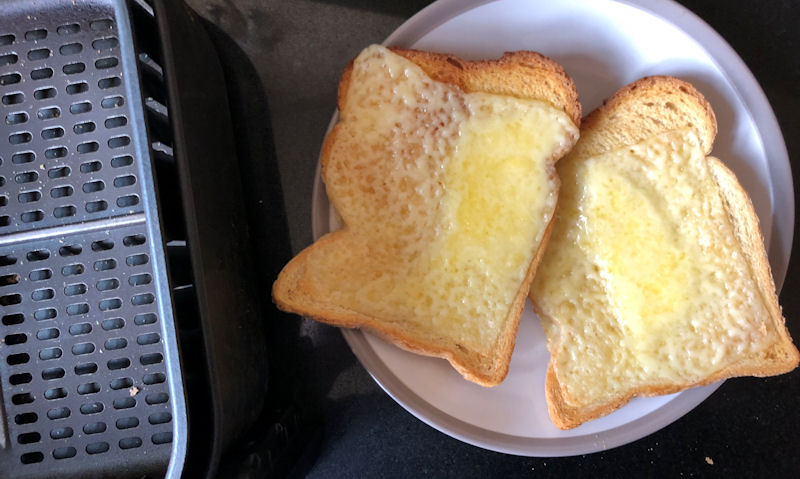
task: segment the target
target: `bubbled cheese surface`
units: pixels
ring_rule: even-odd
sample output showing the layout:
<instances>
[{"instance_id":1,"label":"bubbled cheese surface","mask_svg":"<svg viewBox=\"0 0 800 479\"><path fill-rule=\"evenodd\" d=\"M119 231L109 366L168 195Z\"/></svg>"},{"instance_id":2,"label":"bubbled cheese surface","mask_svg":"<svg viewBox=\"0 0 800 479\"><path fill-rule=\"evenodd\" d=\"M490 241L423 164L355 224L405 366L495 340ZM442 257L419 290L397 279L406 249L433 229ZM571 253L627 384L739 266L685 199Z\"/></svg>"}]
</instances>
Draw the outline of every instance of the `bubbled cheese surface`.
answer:
<instances>
[{"instance_id":1,"label":"bubbled cheese surface","mask_svg":"<svg viewBox=\"0 0 800 479\"><path fill-rule=\"evenodd\" d=\"M431 80L417 65L380 46L371 46L355 59L346 98L330 154L322 170L328 194L348 228L348 247L315 251L309 276L317 279L313 287L333 303L386 322L439 334L441 338L481 352L494 343L514 301L555 207L553 154L578 133L566 114L542 102L480 93L466 93L451 85Z\"/></svg>"},{"instance_id":2,"label":"bubbled cheese surface","mask_svg":"<svg viewBox=\"0 0 800 479\"><path fill-rule=\"evenodd\" d=\"M562 196L547 252L532 286L531 294L544 315L556 321L543 320L565 399L576 405L598 402L635 388L677 382L683 384L700 380L742 358L762 351L775 337L766 324L769 315L738 242L696 135L688 130L666 133L637 145L586 159L566 158L558 169L562 179Z\"/></svg>"}]
</instances>

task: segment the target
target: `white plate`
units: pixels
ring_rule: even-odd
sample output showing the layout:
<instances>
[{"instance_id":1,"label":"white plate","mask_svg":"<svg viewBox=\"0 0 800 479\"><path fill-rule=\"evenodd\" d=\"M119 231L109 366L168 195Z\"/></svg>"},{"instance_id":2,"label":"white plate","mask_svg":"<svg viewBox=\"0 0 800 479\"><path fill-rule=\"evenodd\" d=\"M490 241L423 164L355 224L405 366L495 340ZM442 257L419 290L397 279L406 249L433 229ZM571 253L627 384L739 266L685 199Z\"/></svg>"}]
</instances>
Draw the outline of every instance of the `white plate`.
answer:
<instances>
[{"instance_id":1,"label":"white plate","mask_svg":"<svg viewBox=\"0 0 800 479\"><path fill-rule=\"evenodd\" d=\"M466 59L492 58L510 50L536 50L557 60L576 82L585 114L620 87L645 75L666 74L689 80L707 97L716 112L719 128L714 153L731 167L751 196L760 220L776 282L781 285L787 268L793 233L794 197L788 157L776 119L759 85L736 53L708 25L680 5L664 0L617 1L613 0L508 0L484 1L439 0L410 19L388 38L385 44L452 53ZM528 305L524 311L507 379L498 387L486 389L464 380L446 361L409 354L361 331L343 331L348 344L376 381L400 404L424 422L456 438L484 448L514 454L536 456L559 456L589 453L625 444L650 434L676 420L709 396L720 384L699 388L668 396L635 400L613 414L564 432L550 423L544 396L544 375L549 356L538 320ZM336 227L318 172L313 199L313 229L316 238Z\"/></svg>"}]
</instances>

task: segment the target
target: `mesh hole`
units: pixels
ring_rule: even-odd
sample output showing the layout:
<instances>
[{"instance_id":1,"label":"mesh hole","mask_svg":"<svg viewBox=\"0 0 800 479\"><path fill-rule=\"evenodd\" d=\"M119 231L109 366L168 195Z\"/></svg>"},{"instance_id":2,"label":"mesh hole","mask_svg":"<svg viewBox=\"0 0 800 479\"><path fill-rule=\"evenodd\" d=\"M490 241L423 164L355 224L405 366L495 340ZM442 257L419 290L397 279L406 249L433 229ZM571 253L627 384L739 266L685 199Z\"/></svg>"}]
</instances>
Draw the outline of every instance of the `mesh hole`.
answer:
<instances>
[{"instance_id":1,"label":"mesh hole","mask_svg":"<svg viewBox=\"0 0 800 479\"><path fill-rule=\"evenodd\" d=\"M35 171L28 171L30 172L25 172L15 175L15 182L19 184L23 184L37 181L39 177L38 173Z\"/></svg>"},{"instance_id":2,"label":"mesh hole","mask_svg":"<svg viewBox=\"0 0 800 479\"><path fill-rule=\"evenodd\" d=\"M123 196L118 198L116 202L118 206L122 208L134 206L139 203L139 197L136 195L129 195Z\"/></svg>"},{"instance_id":3,"label":"mesh hole","mask_svg":"<svg viewBox=\"0 0 800 479\"><path fill-rule=\"evenodd\" d=\"M128 123L126 117L122 116L118 116L114 117L110 117L105 120L104 123L105 128L110 129L124 126Z\"/></svg>"},{"instance_id":4,"label":"mesh hole","mask_svg":"<svg viewBox=\"0 0 800 479\"><path fill-rule=\"evenodd\" d=\"M108 139L108 146L111 148L118 148L126 146L130 144L130 137L126 136L119 136Z\"/></svg>"},{"instance_id":5,"label":"mesh hole","mask_svg":"<svg viewBox=\"0 0 800 479\"><path fill-rule=\"evenodd\" d=\"M94 270L99 272L100 271L104 271L114 269L117 265L116 260L112 258L108 258L94 262Z\"/></svg>"},{"instance_id":6,"label":"mesh hole","mask_svg":"<svg viewBox=\"0 0 800 479\"><path fill-rule=\"evenodd\" d=\"M82 283L77 283L75 284L71 284L65 287L64 291L64 295L71 296L83 294L87 292L87 288L86 284Z\"/></svg>"},{"instance_id":7,"label":"mesh hole","mask_svg":"<svg viewBox=\"0 0 800 479\"><path fill-rule=\"evenodd\" d=\"M96 434L101 433L106 431L107 425L103 422L95 422L93 423L89 423L83 426L83 432L86 434Z\"/></svg>"},{"instance_id":8,"label":"mesh hole","mask_svg":"<svg viewBox=\"0 0 800 479\"><path fill-rule=\"evenodd\" d=\"M148 254L140 253L142 254L131 255L126 258L126 264L130 267L143 265L148 263L149 259Z\"/></svg>"},{"instance_id":9,"label":"mesh hole","mask_svg":"<svg viewBox=\"0 0 800 479\"><path fill-rule=\"evenodd\" d=\"M10 144L15 145L26 143L30 142L32 139L32 135L28 132L21 132L15 133L10 135L8 140Z\"/></svg>"},{"instance_id":10,"label":"mesh hole","mask_svg":"<svg viewBox=\"0 0 800 479\"><path fill-rule=\"evenodd\" d=\"M104 38L97 39L92 42L92 48L95 50L101 50L114 48L118 45L118 41L116 37L108 37Z\"/></svg>"},{"instance_id":11,"label":"mesh hole","mask_svg":"<svg viewBox=\"0 0 800 479\"><path fill-rule=\"evenodd\" d=\"M16 405L20 405L32 403L34 399L31 393L21 393L20 394L16 394L12 396L12 404Z\"/></svg>"},{"instance_id":12,"label":"mesh hole","mask_svg":"<svg viewBox=\"0 0 800 479\"><path fill-rule=\"evenodd\" d=\"M32 464L42 462L45 456L40 452L36 452L31 452L25 453L20 456L20 460L22 464Z\"/></svg>"},{"instance_id":13,"label":"mesh hole","mask_svg":"<svg viewBox=\"0 0 800 479\"><path fill-rule=\"evenodd\" d=\"M71 410L66 407L58 407L50 409L47 413L47 417L52 420L63 419L69 417L71 414Z\"/></svg>"},{"instance_id":14,"label":"mesh hole","mask_svg":"<svg viewBox=\"0 0 800 479\"><path fill-rule=\"evenodd\" d=\"M29 432L23 433L18 435L17 439L19 444L30 444L39 442L41 439L40 433L36 432Z\"/></svg>"},{"instance_id":15,"label":"mesh hole","mask_svg":"<svg viewBox=\"0 0 800 479\"><path fill-rule=\"evenodd\" d=\"M107 279L104 279L97 282L96 286L99 291L106 291L118 288L119 286L119 281L115 278L111 278Z\"/></svg>"},{"instance_id":16,"label":"mesh hole","mask_svg":"<svg viewBox=\"0 0 800 479\"><path fill-rule=\"evenodd\" d=\"M131 165L133 162L133 157L129 155L125 155L121 156L115 157L111 159L111 166L115 168L123 167Z\"/></svg>"},{"instance_id":17,"label":"mesh hole","mask_svg":"<svg viewBox=\"0 0 800 479\"><path fill-rule=\"evenodd\" d=\"M124 438L119 441L119 447L124 450L134 448L140 447L142 444L142 440L138 437L127 437L129 438Z\"/></svg>"},{"instance_id":18,"label":"mesh hole","mask_svg":"<svg viewBox=\"0 0 800 479\"><path fill-rule=\"evenodd\" d=\"M116 421L116 425L117 429L123 430L124 429L128 429L136 427L139 425L139 419L135 417L124 417L126 418L121 418Z\"/></svg>"},{"instance_id":19,"label":"mesh hole","mask_svg":"<svg viewBox=\"0 0 800 479\"><path fill-rule=\"evenodd\" d=\"M20 153L15 153L12 157L12 163L17 164L22 164L29 163L35 160L35 152L22 152Z\"/></svg>"},{"instance_id":20,"label":"mesh hole","mask_svg":"<svg viewBox=\"0 0 800 479\"><path fill-rule=\"evenodd\" d=\"M15 417L15 424L20 425L30 424L35 423L38 419L38 415L34 412L26 412L28 413L17 414Z\"/></svg>"},{"instance_id":21,"label":"mesh hole","mask_svg":"<svg viewBox=\"0 0 800 479\"><path fill-rule=\"evenodd\" d=\"M4 341L7 346L10 346L27 343L27 335L23 333L17 333L15 334L5 335Z\"/></svg>"},{"instance_id":22,"label":"mesh hole","mask_svg":"<svg viewBox=\"0 0 800 479\"><path fill-rule=\"evenodd\" d=\"M50 256L50 252L44 248L39 250L35 250L31 251L26 254L26 259L30 262L47 260Z\"/></svg>"},{"instance_id":23,"label":"mesh hole","mask_svg":"<svg viewBox=\"0 0 800 479\"><path fill-rule=\"evenodd\" d=\"M12 314L4 315L2 319L2 324L6 326L21 324L24 320L24 315L20 313L14 313Z\"/></svg>"},{"instance_id":24,"label":"mesh hole","mask_svg":"<svg viewBox=\"0 0 800 479\"><path fill-rule=\"evenodd\" d=\"M41 134L42 138L46 140L50 140L59 138L63 136L65 132L62 127L56 126L57 127L52 127L41 130Z\"/></svg>"},{"instance_id":25,"label":"mesh hole","mask_svg":"<svg viewBox=\"0 0 800 479\"><path fill-rule=\"evenodd\" d=\"M114 246L114 242L111 240L100 240L92 242L91 247L92 251L106 251L112 249Z\"/></svg>"},{"instance_id":26,"label":"mesh hole","mask_svg":"<svg viewBox=\"0 0 800 479\"><path fill-rule=\"evenodd\" d=\"M66 92L71 95L79 94L84 93L88 91L88 83L83 81L72 84L67 85Z\"/></svg>"},{"instance_id":27,"label":"mesh hole","mask_svg":"<svg viewBox=\"0 0 800 479\"><path fill-rule=\"evenodd\" d=\"M136 177L132 175L126 175L122 176L119 176L113 179L113 185L118 188L125 187L133 185L136 181Z\"/></svg>"},{"instance_id":28,"label":"mesh hole","mask_svg":"<svg viewBox=\"0 0 800 479\"><path fill-rule=\"evenodd\" d=\"M78 145L77 150L79 154L86 154L95 152L99 150L99 143L95 141L91 141L89 142L85 142ZM96 169L92 171L97 171Z\"/></svg>"},{"instance_id":29,"label":"mesh hole","mask_svg":"<svg viewBox=\"0 0 800 479\"><path fill-rule=\"evenodd\" d=\"M40 100L54 98L57 94L56 89L51 87L44 88L38 89L34 91L34 97L36 100Z\"/></svg>"},{"instance_id":30,"label":"mesh hole","mask_svg":"<svg viewBox=\"0 0 800 479\"><path fill-rule=\"evenodd\" d=\"M45 308L34 311L34 319L38 321L49 320L54 318L58 315L56 309L52 308Z\"/></svg>"},{"instance_id":31,"label":"mesh hole","mask_svg":"<svg viewBox=\"0 0 800 479\"><path fill-rule=\"evenodd\" d=\"M9 73L11 74L0 75L0 86L4 86L8 85L15 84L21 81L21 76L17 73ZM33 72L31 75L33 76Z\"/></svg>"},{"instance_id":32,"label":"mesh hole","mask_svg":"<svg viewBox=\"0 0 800 479\"><path fill-rule=\"evenodd\" d=\"M8 53L10 54L0 55L0 67L12 64L14 64L18 61L18 57L17 55L13 53Z\"/></svg>"},{"instance_id":33,"label":"mesh hole","mask_svg":"<svg viewBox=\"0 0 800 479\"><path fill-rule=\"evenodd\" d=\"M98 200L96 201L88 202L86 205L86 211L89 213L94 213L107 210L108 205L105 200Z\"/></svg>"},{"instance_id":34,"label":"mesh hole","mask_svg":"<svg viewBox=\"0 0 800 479\"><path fill-rule=\"evenodd\" d=\"M92 110L92 104L87 101L79 102L71 104L69 109L71 114L79 114L88 112Z\"/></svg>"},{"instance_id":35,"label":"mesh hole","mask_svg":"<svg viewBox=\"0 0 800 479\"><path fill-rule=\"evenodd\" d=\"M105 442L98 442L87 445L85 449L88 454L98 454L107 452L109 449L109 444Z\"/></svg>"},{"instance_id":36,"label":"mesh hole","mask_svg":"<svg viewBox=\"0 0 800 479\"><path fill-rule=\"evenodd\" d=\"M66 24L62 25L57 28L57 33L60 35L68 35L78 33L80 30L80 25L76 23Z\"/></svg>"},{"instance_id":37,"label":"mesh hole","mask_svg":"<svg viewBox=\"0 0 800 479\"><path fill-rule=\"evenodd\" d=\"M111 77L100 79L98 82L98 87L102 89L107 89L117 87L121 85L121 78L114 76L116 77Z\"/></svg>"},{"instance_id":38,"label":"mesh hole","mask_svg":"<svg viewBox=\"0 0 800 479\"><path fill-rule=\"evenodd\" d=\"M17 385L26 384L32 381L32 375L29 373L21 373L17 374L14 374L9 377L9 383L12 385Z\"/></svg>"},{"instance_id":39,"label":"mesh hole","mask_svg":"<svg viewBox=\"0 0 800 479\"><path fill-rule=\"evenodd\" d=\"M63 178L69 176L71 169L67 166L60 166L48 170L48 177L52 179ZM57 150L63 153L52 158L54 158L67 155L66 148L60 147ZM49 154L52 149L46 150L46 155L49 159Z\"/></svg>"},{"instance_id":40,"label":"mesh hole","mask_svg":"<svg viewBox=\"0 0 800 479\"><path fill-rule=\"evenodd\" d=\"M39 359L43 361L51 360L60 358L64 352L60 348L56 347L52 347L44 349L39 352Z\"/></svg>"},{"instance_id":41,"label":"mesh hole","mask_svg":"<svg viewBox=\"0 0 800 479\"><path fill-rule=\"evenodd\" d=\"M69 276L81 274L84 272L84 265L79 263L75 263L73 264L67 265L62 268L61 272L63 276Z\"/></svg>"},{"instance_id":42,"label":"mesh hole","mask_svg":"<svg viewBox=\"0 0 800 479\"><path fill-rule=\"evenodd\" d=\"M124 318L111 318L103 321L101 325L104 331L109 331L123 328L125 324Z\"/></svg>"},{"instance_id":43,"label":"mesh hole","mask_svg":"<svg viewBox=\"0 0 800 479\"><path fill-rule=\"evenodd\" d=\"M10 45L14 42L15 36L12 34L3 34L5 35L0 35L0 46L3 46Z\"/></svg>"},{"instance_id":44,"label":"mesh hole","mask_svg":"<svg viewBox=\"0 0 800 479\"><path fill-rule=\"evenodd\" d=\"M65 369L58 367L53 367L55 368L50 368L43 370L41 374L43 380L51 380L63 378L65 375Z\"/></svg>"},{"instance_id":45,"label":"mesh hole","mask_svg":"<svg viewBox=\"0 0 800 479\"><path fill-rule=\"evenodd\" d=\"M127 347L127 340L124 338L113 338L105 341L105 348L108 350L113 350L122 349Z\"/></svg>"},{"instance_id":46,"label":"mesh hole","mask_svg":"<svg viewBox=\"0 0 800 479\"><path fill-rule=\"evenodd\" d=\"M124 105L124 101L123 97L119 96L111 96L104 98L101 102L101 107L105 109L117 108Z\"/></svg>"},{"instance_id":47,"label":"mesh hole","mask_svg":"<svg viewBox=\"0 0 800 479\"><path fill-rule=\"evenodd\" d=\"M107 361L107 368L110 370L116 370L123 369L129 367L131 363L128 358L118 358Z\"/></svg>"},{"instance_id":48,"label":"mesh hole","mask_svg":"<svg viewBox=\"0 0 800 479\"><path fill-rule=\"evenodd\" d=\"M57 387L55 388L51 388L46 390L44 394L45 399L49 400L53 400L65 398L68 394L66 389L62 387Z\"/></svg>"},{"instance_id":49,"label":"mesh hole","mask_svg":"<svg viewBox=\"0 0 800 479\"><path fill-rule=\"evenodd\" d=\"M17 274L8 274L0 276L0 287L13 285L18 283L21 277Z\"/></svg>"},{"instance_id":50,"label":"mesh hole","mask_svg":"<svg viewBox=\"0 0 800 479\"><path fill-rule=\"evenodd\" d=\"M110 19L98 19L100 20L95 20L90 23L91 30L96 31L100 31L111 30L113 27L113 21Z\"/></svg>"},{"instance_id":51,"label":"mesh hole","mask_svg":"<svg viewBox=\"0 0 800 479\"><path fill-rule=\"evenodd\" d=\"M17 354L12 354L7 357L7 364L12 366L29 363L30 357L27 353L15 353Z\"/></svg>"},{"instance_id":52,"label":"mesh hole","mask_svg":"<svg viewBox=\"0 0 800 479\"><path fill-rule=\"evenodd\" d=\"M153 313L143 313L137 314L134 318L134 322L136 325L140 325L152 324L156 322L157 316Z\"/></svg>"},{"instance_id":53,"label":"mesh hole","mask_svg":"<svg viewBox=\"0 0 800 479\"><path fill-rule=\"evenodd\" d=\"M166 378L165 374L161 373L147 373L143 378L143 383L147 385L159 384L165 382Z\"/></svg>"},{"instance_id":54,"label":"mesh hole","mask_svg":"<svg viewBox=\"0 0 800 479\"><path fill-rule=\"evenodd\" d=\"M17 92L3 95L2 100L2 105L10 105L19 104L24 101L24 94Z\"/></svg>"},{"instance_id":55,"label":"mesh hole","mask_svg":"<svg viewBox=\"0 0 800 479\"><path fill-rule=\"evenodd\" d=\"M60 447L53 450L52 454L54 458L58 460L63 459L72 458L77 454L77 450L71 446L66 446L64 447Z\"/></svg>"},{"instance_id":56,"label":"mesh hole","mask_svg":"<svg viewBox=\"0 0 800 479\"><path fill-rule=\"evenodd\" d=\"M47 37L47 29L36 29L34 30L30 30L25 33L24 37L26 41L32 41L39 40L43 39Z\"/></svg>"},{"instance_id":57,"label":"mesh hole","mask_svg":"<svg viewBox=\"0 0 800 479\"><path fill-rule=\"evenodd\" d=\"M27 56L29 60L35 61L45 59L51 56L51 51L47 48L39 48L37 49L33 49L28 52Z\"/></svg>"},{"instance_id":58,"label":"mesh hole","mask_svg":"<svg viewBox=\"0 0 800 479\"><path fill-rule=\"evenodd\" d=\"M172 432L161 432L152 435L151 440L153 444L157 445L164 444L172 442Z\"/></svg>"},{"instance_id":59,"label":"mesh hole","mask_svg":"<svg viewBox=\"0 0 800 479\"><path fill-rule=\"evenodd\" d=\"M51 189L50 196L53 198L58 198L67 197L72 195L74 191L71 185L66 185Z\"/></svg>"},{"instance_id":60,"label":"mesh hole","mask_svg":"<svg viewBox=\"0 0 800 479\"><path fill-rule=\"evenodd\" d=\"M26 203L38 201L41 197L41 193L38 191L31 191L27 192L23 192L18 195L18 201L21 203Z\"/></svg>"},{"instance_id":61,"label":"mesh hole","mask_svg":"<svg viewBox=\"0 0 800 479\"><path fill-rule=\"evenodd\" d=\"M143 305L152 304L155 299L154 295L150 293L144 293L135 295L131 300L131 303L135 306L139 306Z\"/></svg>"},{"instance_id":62,"label":"mesh hole","mask_svg":"<svg viewBox=\"0 0 800 479\"><path fill-rule=\"evenodd\" d=\"M76 43L71 43L63 45L59 48L59 53L62 55L73 55L82 52L83 48L82 44L75 42Z\"/></svg>"},{"instance_id":63,"label":"mesh hole","mask_svg":"<svg viewBox=\"0 0 800 479\"><path fill-rule=\"evenodd\" d=\"M54 289L49 288L42 288L44 289L39 289L32 292L31 297L33 301L43 301L52 299L55 295Z\"/></svg>"},{"instance_id":64,"label":"mesh hole","mask_svg":"<svg viewBox=\"0 0 800 479\"><path fill-rule=\"evenodd\" d=\"M151 275L147 273L143 273L141 274L137 274L130 277L128 281L131 286L137 286L146 285L151 283L152 279Z\"/></svg>"},{"instance_id":65,"label":"mesh hole","mask_svg":"<svg viewBox=\"0 0 800 479\"><path fill-rule=\"evenodd\" d=\"M69 333L74 336L84 335L91 333L92 329L92 324L87 322L88 323L82 323L74 324L69 327Z\"/></svg>"},{"instance_id":66,"label":"mesh hole","mask_svg":"<svg viewBox=\"0 0 800 479\"><path fill-rule=\"evenodd\" d=\"M72 346L72 355L82 355L89 354L95 351L95 344L88 342L84 343L80 343Z\"/></svg>"},{"instance_id":67,"label":"mesh hole","mask_svg":"<svg viewBox=\"0 0 800 479\"><path fill-rule=\"evenodd\" d=\"M98 369L98 364L91 362L89 363L84 363L76 365L74 369L75 374L80 376L83 375L94 374Z\"/></svg>"},{"instance_id":68,"label":"mesh hole","mask_svg":"<svg viewBox=\"0 0 800 479\"><path fill-rule=\"evenodd\" d=\"M103 403L99 402L93 402L91 403L86 403L81 405L80 410L81 414L86 415L96 414L101 412L105 409Z\"/></svg>"},{"instance_id":69,"label":"mesh hole","mask_svg":"<svg viewBox=\"0 0 800 479\"><path fill-rule=\"evenodd\" d=\"M73 132L76 134L82 134L89 133L95 131L96 127L95 122L87 121L89 122L84 122L73 125Z\"/></svg>"},{"instance_id":70,"label":"mesh hole","mask_svg":"<svg viewBox=\"0 0 800 479\"><path fill-rule=\"evenodd\" d=\"M121 299L117 298L112 298L110 299L106 299L102 300L99 304L99 309L102 311L109 311L119 309L122 305Z\"/></svg>"},{"instance_id":71,"label":"mesh hole","mask_svg":"<svg viewBox=\"0 0 800 479\"><path fill-rule=\"evenodd\" d=\"M55 106L49 107L42 108L38 110L37 117L41 120L45 120L59 118L61 113L60 108Z\"/></svg>"},{"instance_id":72,"label":"mesh hole","mask_svg":"<svg viewBox=\"0 0 800 479\"><path fill-rule=\"evenodd\" d=\"M128 377L123 378L118 378L111 381L110 386L112 389L117 390L126 388L130 388L133 384L133 380Z\"/></svg>"},{"instance_id":73,"label":"mesh hole","mask_svg":"<svg viewBox=\"0 0 800 479\"><path fill-rule=\"evenodd\" d=\"M136 404L136 400L132 397L125 397L121 398L113 400L113 407L116 409L128 409L134 407Z\"/></svg>"},{"instance_id":74,"label":"mesh hole","mask_svg":"<svg viewBox=\"0 0 800 479\"><path fill-rule=\"evenodd\" d=\"M8 255L1 255L0 258L0 267L7 266L9 266L15 264L17 260L15 257ZM127 243L126 246L128 246Z\"/></svg>"},{"instance_id":75,"label":"mesh hole","mask_svg":"<svg viewBox=\"0 0 800 479\"><path fill-rule=\"evenodd\" d=\"M148 417L148 422L152 425L156 425L168 423L172 420L172 415L168 412L160 412L152 414Z\"/></svg>"},{"instance_id":76,"label":"mesh hole","mask_svg":"<svg viewBox=\"0 0 800 479\"><path fill-rule=\"evenodd\" d=\"M89 312L89 305L86 303L76 303L68 306L66 310L69 316L73 316L85 314Z\"/></svg>"},{"instance_id":77,"label":"mesh hole","mask_svg":"<svg viewBox=\"0 0 800 479\"><path fill-rule=\"evenodd\" d=\"M77 389L77 392L82 395L93 394L99 392L101 388L99 384L95 382L90 382L92 383L87 383L79 385Z\"/></svg>"},{"instance_id":78,"label":"mesh hole","mask_svg":"<svg viewBox=\"0 0 800 479\"><path fill-rule=\"evenodd\" d=\"M55 440L68 438L73 436L74 430L70 427L62 427L51 430L50 435L51 439Z\"/></svg>"},{"instance_id":79,"label":"mesh hole","mask_svg":"<svg viewBox=\"0 0 800 479\"><path fill-rule=\"evenodd\" d=\"M52 276L52 270L44 268L46 269L40 269L32 271L29 275L29 279L32 281L40 281L50 279Z\"/></svg>"},{"instance_id":80,"label":"mesh hole","mask_svg":"<svg viewBox=\"0 0 800 479\"><path fill-rule=\"evenodd\" d=\"M148 405L162 404L168 401L169 397L167 393L160 392L162 393L155 393L147 394L145 400Z\"/></svg>"},{"instance_id":81,"label":"mesh hole","mask_svg":"<svg viewBox=\"0 0 800 479\"><path fill-rule=\"evenodd\" d=\"M86 67L84 63L80 62L73 63L67 64L62 67L63 73L68 75L81 73L85 71Z\"/></svg>"},{"instance_id":82,"label":"mesh hole","mask_svg":"<svg viewBox=\"0 0 800 479\"><path fill-rule=\"evenodd\" d=\"M81 173L90 173L98 171L102 168L102 163L99 161L92 161L81 164L80 169Z\"/></svg>"},{"instance_id":83,"label":"mesh hole","mask_svg":"<svg viewBox=\"0 0 800 479\"><path fill-rule=\"evenodd\" d=\"M46 328L44 329L40 329L36 334L37 339L42 341L55 339L60 336L60 330L57 328Z\"/></svg>"},{"instance_id":84,"label":"mesh hole","mask_svg":"<svg viewBox=\"0 0 800 479\"><path fill-rule=\"evenodd\" d=\"M53 76L54 72L52 68L47 67L43 68L32 70L30 74L32 80L40 80L50 78Z\"/></svg>"},{"instance_id":85,"label":"mesh hole","mask_svg":"<svg viewBox=\"0 0 800 479\"><path fill-rule=\"evenodd\" d=\"M105 186L103 180L96 180L89 182L83 184L82 190L86 193L93 193L98 192L103 190Z\"/></svg>"},{"instance_id":86,"label":"mesh hole","mask_svg":"<svg viewBox=\"0 0 800 479\"><path fill-rule=\"evenodd\" d=\"M22 296L19 294L10 294L6 295L0 296L0 306L9 306L18 304L22 302Z\"/></svg>"},{"instance_id":87,"label":"mesh hole","mask_svg":"<svg viewBox=\"0 0 800 479\"><path fill-rule=\"evenodd\" d=\"M48 159L53 159L62 158L67 156L68 152L66 148L61 146L56 147L52 147L45 150L45 157ZM68 175L70 171L68 167L63 167L59 168L55 168L48 171L48 176L51 178L56 178L63 177Z\"/></svg>"},{"instance_id":88,"label":"mesh hole","mask_svg":"<svg viewBox=\"0 0 800 479\"><path fill-rule=\"evenodd\" d=\"M63 257L75 256L80 254L82 252L82 248L80 244L70 245L64 246L59 248L59 255Z\"/></svg>"},{"instance_id":89,"label":"mesh hole","mask_svg":"<svg viewBox=\"0 0 800 479\"><path fill-rule=\"evenodd\" d=\"M148 353L140 357L140 361L142 365L149 365L161 363L163 361L163 357L161 353Z\"/></svg>"},{"instance_id":90,"label":"mesh hole","mask_svg":"<svg viewBox=\"0 0 800 479\"><path fill-rule=\"evenodd\" d=\"M95 61L95 68L100 69L105 69L112 68L118 65L118 59L115 57L105 57Z\"/></svg>"}]
</instances>

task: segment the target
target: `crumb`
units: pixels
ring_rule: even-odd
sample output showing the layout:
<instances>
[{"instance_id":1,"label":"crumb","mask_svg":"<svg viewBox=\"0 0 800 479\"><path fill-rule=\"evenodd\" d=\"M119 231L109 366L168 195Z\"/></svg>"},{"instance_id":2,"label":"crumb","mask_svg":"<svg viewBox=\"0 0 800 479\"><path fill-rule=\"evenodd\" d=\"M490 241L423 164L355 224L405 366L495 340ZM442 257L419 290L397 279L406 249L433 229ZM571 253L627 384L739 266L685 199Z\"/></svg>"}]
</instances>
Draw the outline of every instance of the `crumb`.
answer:
<instances>
[{"instance_id":1,"label":"crumb","mask_svg":"<svg viewBox=\"0 0 800 479\"><path fill-rule=\"evenodd\" d=\"M705 459L706 463L710 465L713 465L714 463L712 459L710 457L706 456Z\"/></svg>"},{"instance_id":2,"label":"crumb","mask_svg":"<svg viewBox=\"0 0 800 479\"><path fill-rule=\"evenodd\" d=\"M135 386L131 386L129 389L129 393L131 397L132 397L138 394L139 390L139 388ZM707 459L708 461L708 458Z\"/></svg>"}]
</instances>

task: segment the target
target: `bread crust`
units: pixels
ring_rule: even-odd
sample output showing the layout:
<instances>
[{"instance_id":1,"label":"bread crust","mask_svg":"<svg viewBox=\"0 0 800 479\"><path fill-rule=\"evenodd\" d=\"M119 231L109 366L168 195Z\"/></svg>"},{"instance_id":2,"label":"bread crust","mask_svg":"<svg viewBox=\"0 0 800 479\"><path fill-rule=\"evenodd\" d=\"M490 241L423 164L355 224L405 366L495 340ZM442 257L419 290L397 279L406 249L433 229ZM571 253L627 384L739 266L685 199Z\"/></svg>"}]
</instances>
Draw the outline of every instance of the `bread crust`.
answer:
<instances>
[{"instance_id":1,"label":"bread crust","mask_svg":"<svg viewBox=\"0 0 800 479\"><path fill-rule=\"evenodd\" d=\"M304 250L288 263L274 284L272 292L273 300L280 309L305 316L334 326L366 329L402 348L412 352L445 359L468 380L484 386L498 385L507 374L521 314L533 276L542 257L552 226L552 216L540 243L532 246L536 251L509 311L505 326L491 355L477 355L451 342L431 339L431 331L417 331L415 326L401 328L394 324L356 312L314 296L313 288L305 275L305 265L314 251L340 241L350 233L347 224L343 229L328 234ZM563 111L579 126L581 112L576 89L571 80L557 63L542 55L532 52L507 53L497 60L475 61L463 61L452 55L391 48L391 50L418 65L434 80L454 85L466 92L483 92L510 95L522 98L544 101ZM321 162L324 179L341 126L336 124L322 145ZM338 104L340 111L345 107L353 65L352 60L342 74L338 89ZM577 137L551 156L548 162L550 178L557 191L559 182L554 163L570 150ZM336 207L336 198L331 198L332 204Z\"/></svg>"},{"instance_id":2,"label":"bread crust","mask_svg":"<svg viewBox=\"0 0 800 479\"><path fill-rule=\"evenodd\" d=\"M731 171L716 158L707 157L709 168L719 188L727 214L734 227L734 233L745 255L779 339L760 355L741 360L701 380L693 382L659 384L629 389L619 396L607 401L576 407L571 404L559 381L558 364L551 358L546 375L545 390L549 414L554 424L561 429L570 429L590 420L604 416L620 408L634 398L668 394L738 376L769 376L788 372L797 367L800 356L790 337L778 302L774 284L755 210L749 197ZM701 140L701 145L706 154L710 153L717 130L715 118L707 101L690 84L671 77L647 77L622 88L605 103L586 118L581 128L581 139L569 154L584 158L643 141L650 136L679 128L694 127ZM682 122L677 117L664 121L657 131L655 122L651 123L651 129L644 131L617 131L631 128L630 118L634 114L658 114L658 110L669 111L668 102L687 108L687 115ZM550 347L558 348L558 338L548 338L555 342ZM537 314L544 315L532 297ZM547 317L557 323L558 318Z\"/></svg>"}]
</instances>

